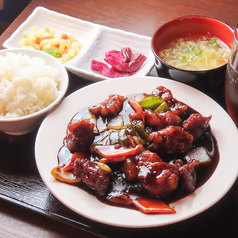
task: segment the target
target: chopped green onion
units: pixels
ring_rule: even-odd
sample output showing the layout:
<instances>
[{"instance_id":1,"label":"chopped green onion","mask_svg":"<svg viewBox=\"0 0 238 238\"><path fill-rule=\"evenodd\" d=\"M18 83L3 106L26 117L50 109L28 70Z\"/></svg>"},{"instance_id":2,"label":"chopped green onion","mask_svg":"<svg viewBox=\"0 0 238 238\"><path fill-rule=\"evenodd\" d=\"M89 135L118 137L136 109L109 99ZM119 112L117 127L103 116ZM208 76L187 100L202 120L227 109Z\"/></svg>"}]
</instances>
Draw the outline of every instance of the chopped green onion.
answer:
<instances>
[{"instance_id":1,"label":"chopped green onion","mask_svg":"<svg viewBox=\"0 0 238 238\"><path fill-rule=\"evenodd\" d=\"M214 53L212 53L211 56L212 59L216 59L217 57L218 56Z\"/></svg>"},{"instance_id":2,"label":"chopped green onion","mask_svg":"<svg viewBox=\"0 0 238 238\"><path fill-rule=\"evenodd\" d=\"M209 43L213 44L216 43L216 40L212 38L213 39L210 39Z\"/></svg>"},{"instance_id":3,"label":"chopped green onion","mask_svg":"<svg viewBox=\"0 0 238 238\"><path fill-rule=\"evenodd\" d=\"M43 50L43 52L47 53L55 57L56 58L58 58L60 55L59 50Z\"/></svg>"},{"instance_id":4,"label":"chopped green onion","mask_svg":"<svg viewBox=\"0 0 238 238\"><path fill-rule=\"evenodd\" d=\"M183 62L184 61L190 58L190 55L188 54L183 56L182 57Z\"/></svg>"},{"instance_id":5,"label":"chopped green onion","mask_svg":"<svg viewBox=\"0 0 238 238\"><path fill-rule=\"evenodd\" d=\"M189 50L194 50L195 48L195 46L192 46L187 49Z\"/></svg>"},{"instance_id":6,"label":"chopped green onion","mask_svg":"<svg viewBox=\"0 0 238 238\"><path fill-rule=\"evenodd\" d=\"M194 52L196 56L201 55L203 51L201 50L197 50Z\"/></svg>"},{"instance_id":7,"label":"chopped green onion","mask_svg":"<svg viewBox=\"0 0 238 238\"><path fill-rule=\"evenodd\" d=\"M213 44L214 47L218 46L218 44L215 39L210 39L209 43Z\"/></svg>"}]
</instances>

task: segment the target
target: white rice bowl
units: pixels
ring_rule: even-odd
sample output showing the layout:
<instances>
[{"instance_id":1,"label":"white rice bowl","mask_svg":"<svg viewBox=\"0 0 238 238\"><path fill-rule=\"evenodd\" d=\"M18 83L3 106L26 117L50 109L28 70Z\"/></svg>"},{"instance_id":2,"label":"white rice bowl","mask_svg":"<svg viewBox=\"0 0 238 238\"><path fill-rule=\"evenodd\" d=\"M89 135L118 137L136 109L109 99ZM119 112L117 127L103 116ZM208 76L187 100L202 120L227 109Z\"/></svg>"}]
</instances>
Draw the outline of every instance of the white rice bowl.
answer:
<instances>
[{"instance_id":1,"label":"white rice bowl","mask_svg":"<svg viewBox=\"0 0 238 238\"><path fill-rule=\"evenodd\" d=\"M28 55L24 55L20 53L16 54L12 52L8 52L5 56L0 56L0 116L11 117L18 117L34 113L46 107L54 101L59 95L58 86L61 80L58 69L49 65L46 65L44 59L37 57L31 59Z\"/></svg>"},{"instance_id":2,"label":"white rice bowl","mask_svg":"<svg viewBox=\"0 0 238 238\"><path fill-rule=\"evenodd\" d=\"M62 98L66 92L68 85L68 75L63 65L56 59L50 55L36 50L24 49L13 49L9 50L1 50L0 53L0 130L12 134L24 134L34 129L42 120L46 115Z\"/></svg>"}]
</instances>

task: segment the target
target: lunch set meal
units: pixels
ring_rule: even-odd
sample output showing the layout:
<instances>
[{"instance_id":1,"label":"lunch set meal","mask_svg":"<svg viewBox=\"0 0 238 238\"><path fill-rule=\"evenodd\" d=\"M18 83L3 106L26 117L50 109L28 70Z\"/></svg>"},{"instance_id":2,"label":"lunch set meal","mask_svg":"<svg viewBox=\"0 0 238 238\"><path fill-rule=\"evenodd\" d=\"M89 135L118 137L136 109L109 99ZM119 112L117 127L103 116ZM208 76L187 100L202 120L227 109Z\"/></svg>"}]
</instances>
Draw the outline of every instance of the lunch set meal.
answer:
<instances>
[{"instance_id":1,"label":"lunch set meal","mask_svg":"<svg viewBox=\"0 0 238 238\"><path fill-rule=\"evenodd\" d=\"M138 210L146 214L176 214L176 208L169 205L191 194L208 180L214 171L219 161L219 152L216 140L211 130L210 123L212 116L204 116L185 103L174 98L171 90L160 85L150 93L142 93L126 96L112 94L104 101L80 111L71 119L66 129L66 135L57 156L59 162L51 171L52 176L59 181L76 186L95 196L98 200L106 204ZM45 107L57 98L58 94L57 86L59 82L59 76L57 71L51 67L45 65L43 60L35 58L30 60L27 56L9 54L4 58L0 58L2 79L0 87L4 89L1 98L0 110L1 116L15 117L29 114ZM214 68L227 63L230 52L219 39L211 39L203 38L196 41L181 38L172 42L169 48L159 52L160 57L170 65L187 70L204 70ZM25 33L20 45L22 47L29 47L49 53L64 63L76 56L79 52L82 46L71 34L56 35L54 30L47 27L43 30L39 30L35 27ZM95 60L91 60L91 70L96 71L109 78L121 77L134 75L143 65L147 57L141 53L133 52L130 47L125 47L120 50L111 50L106 52L104 60L106 63ZM10 57L9 63L4 63Z\"/></svg>"},{"instance_id":2,"label":"lunch set meal","mask_svg":"<svg viewBox=\"0 0 238 238\"><path fill-rule=\"evenodd\" d=\"M59 95L59 89L58 89L61 78L58 69L46 64L44 60L38 57L30 58L29 56L20 53L16 54L12 52L7 52L5 56L0 56L0 117L19 117L31 114L40 110L46 107L54 101Z\"/></svg>"},{"instance_id":3,"label":"lunch set meal","mask_svg":"<svg viewBox=\"0 0 238 238\"><path fill-rule=\"evenodd\" d=\"M61 63L65 63L69 60L75 57L80 51L83 45L76 40L75 39L73 34L68 34L64 33L60 36L56 34L54 29L49 29L51 28L46 27L43 29L38 30L37 27L33 27L28 31L24 33L24 38L22 39L20 43L20 47L31 48L38 49L36 50L41 50L52 55L58 59Z\"/></svg>"},{"instance_id":4,"label":"lunch set meal","mask_svg":"<svg viewBox=\"0 0 238 238\"><path fill-rule=\"evenodd\" d=\"M230 50L228 46L226 46L224 42L217 38L210 38L204 37L201 39L195 40L180 38L173 41L167 49L162 50L158 52L159 56L162 60L170 65L181 69L197 71L213 69L221 66L227 63L229 58Z\"/></svg>"},{"instance_id":5,"label":"lunch set meal","mask_svg":"<svg viewBox=\"0 0 238 238\"><path fill-rule=\"evenodd\" d=\"M204 116L183 102L177 100L169 89L163 86L159 86L150 93L142 93L126 96L112 94L102 102L82 110L75 114L65 129L66 133L62 146L58 152L58 165L52 169L51 173L54 178L62 182L76 186L93 195L100 201L106 204L137 210L147 214L176 214L176 207L171 207L169 204L189 195L208 180L214 171L219 161L219 153L216 140L212 133L210 125L211 115Z\"/></svg>"}]
</instances>

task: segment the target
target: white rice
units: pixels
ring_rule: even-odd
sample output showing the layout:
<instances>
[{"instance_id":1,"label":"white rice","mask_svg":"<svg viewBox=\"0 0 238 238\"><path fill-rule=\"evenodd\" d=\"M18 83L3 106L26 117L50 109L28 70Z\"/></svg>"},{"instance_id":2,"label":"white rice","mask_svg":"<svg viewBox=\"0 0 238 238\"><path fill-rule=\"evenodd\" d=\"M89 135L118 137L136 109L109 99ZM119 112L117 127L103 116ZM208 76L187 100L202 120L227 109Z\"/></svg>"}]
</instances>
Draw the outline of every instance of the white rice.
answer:
<instances>
[{"instance_id":1,"label":"white rice","mask_svg":"<svg viewBox=\"0 0 238 238\"><path fill-rule=\"evenodd\" d=\"M58 69L47 65L43 59L37 57L35 58L28 57L30 56L8 52L5 57L0 56L0 117L18 117L34 113L46 107L54 101L59 95L59 91L58 89L60 81L60 75Z\"/></svg>"}]
</instances>

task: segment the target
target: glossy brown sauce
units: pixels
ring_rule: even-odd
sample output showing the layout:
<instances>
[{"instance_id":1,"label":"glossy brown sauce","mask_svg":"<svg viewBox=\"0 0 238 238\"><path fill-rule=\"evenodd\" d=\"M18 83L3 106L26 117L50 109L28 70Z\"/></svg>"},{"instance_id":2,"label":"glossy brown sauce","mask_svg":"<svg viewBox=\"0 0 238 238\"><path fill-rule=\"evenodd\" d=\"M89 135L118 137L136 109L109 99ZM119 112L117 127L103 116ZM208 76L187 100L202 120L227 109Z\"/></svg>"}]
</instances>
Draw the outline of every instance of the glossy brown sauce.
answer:
<instances>
[{"instance_id":1,"label":"glossy brown sauce","mask_svg":"<svg viewBox=\"0 0 238 238\"><path fill-rule=\"evenodd\" d=\"M211 163L204 165L199 165L197 172L196 189L204 184L211 176L215 170L219 161L219 152L216 140L211 131L210 125L203 135L198 141L194 142L194 148L201 147L205 147L211 159ZM120 162L115 163L109 163L112 170L111 179L111 188L109 194L117 193L119 191L123 190L130 193L141 197L145 197L150 198L150 197L142 188L139 182L130 182L125 179L125 176ZM178 188L167 197L159 200L161 200L168 204L179 200L190 194L185 192ZM107 200L105 197L99 196L91 189L85 185L85 184L81 183L77 185L80 189L82 189L95 196L100 201L109 205L120 206L125 207L125 205L115 204ZM58 156L58 164L62 166L66 164L69 159L72 155L66 147L62 146L59 151ZM124 118L128 118L128 116L133 110L130 106L126 101L120 114L122 114ZM106 127L107 123L107 119L99 117L97 121L99 131L103 131ZM177 155L173 157L169 156L165 156L159 155L162 160L166 162L176 159L184 159L185 155ZM83 109L75 115L72 119L79 119L88 112L88 109ZM196 113L196 111L190 107L188 107L184 120L189 117L192 113ZM136 209L133 205L129 206L126 206L127 208ZM91 156L91 160L98 159ZM129 118L128 121L125 121L125 125L129 123Z\"/></svg>"}]
</instances>

